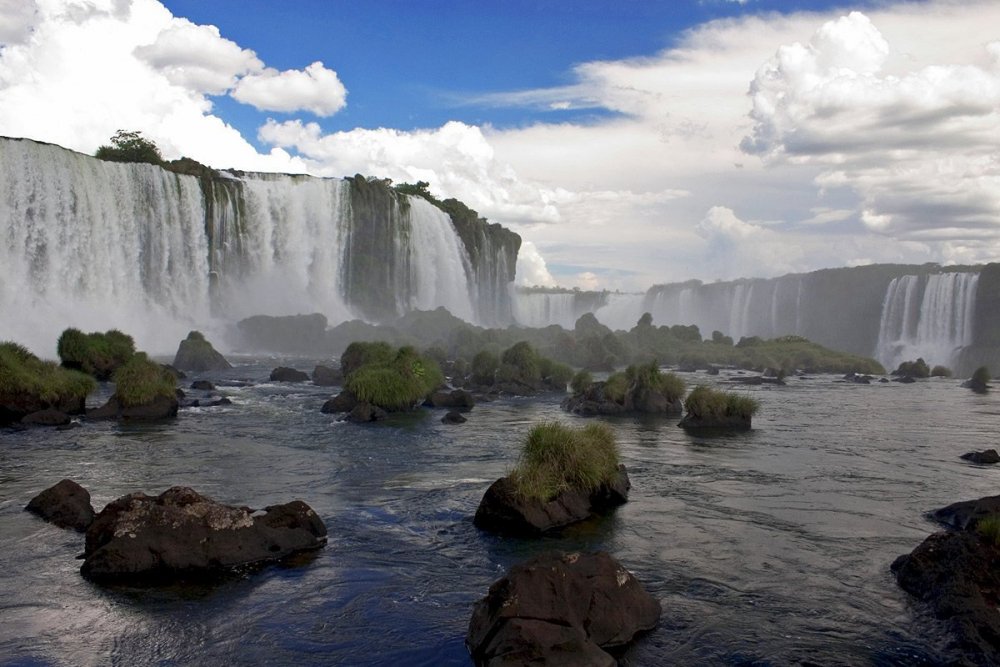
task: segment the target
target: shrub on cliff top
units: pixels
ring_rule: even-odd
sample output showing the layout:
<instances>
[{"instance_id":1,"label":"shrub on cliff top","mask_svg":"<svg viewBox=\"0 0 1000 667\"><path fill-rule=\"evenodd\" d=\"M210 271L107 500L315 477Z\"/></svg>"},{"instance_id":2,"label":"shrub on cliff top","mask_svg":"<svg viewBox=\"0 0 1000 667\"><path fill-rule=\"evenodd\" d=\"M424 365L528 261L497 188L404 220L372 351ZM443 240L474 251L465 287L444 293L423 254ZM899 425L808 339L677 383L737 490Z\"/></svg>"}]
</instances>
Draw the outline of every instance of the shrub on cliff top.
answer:
<instances>
[{"instance_id":1,"label":"shrub on cliff top","mask_svg":"<svg viewBox=\"0 0 1000 667\"><path fill-rule=\"evenodd\" d=\"M548 501L565 491L574 490L589 493L612 480L617 473L619 462L618 448L613 432L607 424L598 422L588 424L580 428L574 428L558 423L545 423L535 426L529 433L517 465L510 475L516 493L522 497Z\"/></svg>"},{"instance_id":2,"label":"shrub on cliff top","mask_svg":"<svg viewBox=\"0 0 1000 667\"><path fill-rule=\"evenodd\" d=\"M61 335L57 344L57 351L63 367L80 370L101 380L108 380L116 370L130 359L135 352L135 344L131 337L117 330L110 330L104 333L95 332L86 334L76 328L67 328Z\"/></svg>"},{"instance_id":3,"label":"shrub on cliff top","mask_svg":"<svg viewBox=\"0 0 1000 667\"><path fill-rule=\"evenodd\" d=\"M84 398L97 387L93 378L81 372L62 368L53 362L42 361L22 346L13 342L2 342L0 346L0 395L25 395L38 397L41 401L55 405L67 400Z\"/></svg>"},{"instance_id":4,"label":"shrub on cliff top","mask_svg":"<svg viewBox=\"0 0 1000 667\"><path fill-rule=\"evenodd\" d=\"M163 164L163 159L159 149L154 142L143 137L140 131L129 131L118 129L111 139L111 145L101 145L94 155L99 159L116 162L130 162L147 163L158 165Z\"/></svg>"},{"instance_id":5,"label":"shrub on cliff top","mask_svg":"<svg viewBox=\"0 0 1000 667\"><path fill-rule=\"evenodd\" d=\"M345 387L355 395L359 401L368 403L389 411L398 411L410 409L434 390L443 384L444 377L435 361L421 357L412 347L404 346L388 359L384 358L384 351L381 347L369 348L373 353L369 360L359 367L355 368L346 376Z\"/></svg>"},{"instance_id":6,"label":"shrub on cliff top","mask_svg":"<svg viewBox=\"0 0 1000 667\"><path fill-rule=\"evenodd\" d=\"M126 363L115 372L114 379L116 386L115 394L123 407L130 407L149 404L159 397L176 398L176 378L171 372L159 364L149 360L145 352L138 352Z\"/></svg>"}]
</instances>

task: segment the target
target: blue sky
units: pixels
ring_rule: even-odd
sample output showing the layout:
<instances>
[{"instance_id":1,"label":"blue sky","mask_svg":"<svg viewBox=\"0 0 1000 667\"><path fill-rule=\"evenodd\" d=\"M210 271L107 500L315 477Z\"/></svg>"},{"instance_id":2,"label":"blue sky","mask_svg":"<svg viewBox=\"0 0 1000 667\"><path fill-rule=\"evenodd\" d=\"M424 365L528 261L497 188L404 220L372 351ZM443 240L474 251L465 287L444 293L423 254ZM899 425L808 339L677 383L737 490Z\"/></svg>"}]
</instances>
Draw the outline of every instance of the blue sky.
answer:
<instances>
[{"instance_id":1,"label":"blue sky","mask_svg":"<svg viewBox=\"0 0 1000 667\"><path fill-rule=\"evenodd\" d=\"M350 2L231 0L0 0L0 135L30 137L90 154L119 128L141 130L171 158L185 155L215 167L339 177L359 173L402 181L427 180L436 196L455 197L523 236L519 282L636 291L661 282L759 277L878 262L975 263L1000 260L1000 5L994 0L950 0L846 2L686 1Z\"/></svg>"}]
</instances>

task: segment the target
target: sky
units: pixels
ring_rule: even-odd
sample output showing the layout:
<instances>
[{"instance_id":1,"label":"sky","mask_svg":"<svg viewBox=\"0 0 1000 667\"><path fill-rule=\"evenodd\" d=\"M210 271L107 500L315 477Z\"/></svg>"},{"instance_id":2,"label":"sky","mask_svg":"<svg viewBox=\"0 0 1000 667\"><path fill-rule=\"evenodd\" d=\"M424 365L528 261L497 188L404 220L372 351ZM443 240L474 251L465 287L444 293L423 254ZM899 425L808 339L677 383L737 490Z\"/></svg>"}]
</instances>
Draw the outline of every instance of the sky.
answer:
<instances>
[{"instance_id":1,"label":"sky","mask_svg":"<svg viewBox=\"0 0 1000 667\"><path fill-rule=\"evenodd\" d=\"M960 264L1000 260L1000 3L993 1L859 2L736 0L504 0L371 0L360 2L313 0L0 0L0 135L34 138L91 154L118 129L138 130L158 144L167 158L187 156L215 167L339 177L360 173L404 182L427 181L435 196L456 198L523 236L518 283L639 292L656 283L757 277L879 262Z\"/></svg>"}]
</instances>

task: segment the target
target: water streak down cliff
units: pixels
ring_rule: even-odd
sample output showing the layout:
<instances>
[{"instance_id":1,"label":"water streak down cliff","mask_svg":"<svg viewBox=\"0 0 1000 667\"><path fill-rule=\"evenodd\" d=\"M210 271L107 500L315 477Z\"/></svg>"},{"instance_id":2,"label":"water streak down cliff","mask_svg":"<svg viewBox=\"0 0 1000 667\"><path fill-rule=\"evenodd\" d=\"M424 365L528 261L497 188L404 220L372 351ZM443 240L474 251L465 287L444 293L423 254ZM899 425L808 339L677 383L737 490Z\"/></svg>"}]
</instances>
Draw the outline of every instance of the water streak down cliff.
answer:
<instances>
[{"instance_id":1,"label":"water streak down cliff","mask_svg":"<svg viewBox=\"0 0 1000 667\"><path fill-rule=\"evenodd\" d=\"M474 215L457 220L422 199L399 194L383 181L363 178L323 179L304 176L215 171L185 160L166 169L152 165L109 163L52 145L29 140L0 138L0 335L0 339L15 339L51 357L55 338L66 325L101 330L114 326L136 335L142 346L169 351L190 327L257 314L283 315L321 311L332 323L357 317L382 322L414 309L443 307L471 322L490 325L511 320L510 290L521 237Z\"/></svg>"}]
</instances>

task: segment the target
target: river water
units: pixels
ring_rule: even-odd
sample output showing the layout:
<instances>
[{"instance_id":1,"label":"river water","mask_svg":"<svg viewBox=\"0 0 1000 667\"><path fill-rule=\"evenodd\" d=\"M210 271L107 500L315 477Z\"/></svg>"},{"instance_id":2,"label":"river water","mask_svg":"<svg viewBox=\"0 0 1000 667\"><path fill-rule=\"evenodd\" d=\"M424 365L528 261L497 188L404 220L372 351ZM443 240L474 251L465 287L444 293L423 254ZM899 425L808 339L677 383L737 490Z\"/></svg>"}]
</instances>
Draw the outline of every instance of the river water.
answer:
<instances>
[{"instance_id":1,"label":"river water","mask_svg":"<svg viewBox=\"0 0 1000 667\"><path fill-rule=\"evenodd\" d=\"M609 550L663 603L662 622L622 657L626 665L709 664L732 665L903 665L946 662L948 637L926 609L896 587L888 565L935 529L922 513L955 501L997 493L1000 470L970 465L957 458L966 451L996 446L1000 393L976 395L950 380L864 385L839 383L829 376L790 380L789 387L748 387L762 405L751 433L713 437L692 436L663 419L612 419L633 485L630 501L611 515L538 541L500 538L478 532L471 520L485 488L513 465L526 430L542 420L583 421L559 410L559 395L481 403L461 427L440 424L441 411L425 411L377 425L351 425L318 412L330 389L267 382L270 369L284 363L311 370L314 360L246 359L226 373L205 375L214 380L250 380L250 386L219 386L233 406L183 410L174 422L140 426L94 423L69 431L0 432L0 665L471 665L463 640L473 604L509 566L547 548ZM98 587L79 576L82 535L52 527L22 510L32 495L68 476L91 490L95 508L134 490L158 493L173 485L186 485L223 502L258 507L302 498L318 512L331 532L328 546L308 558L201 587ZM716 381L701 374L684 376L689 383Z\"/></svg>"}]
</instances>

